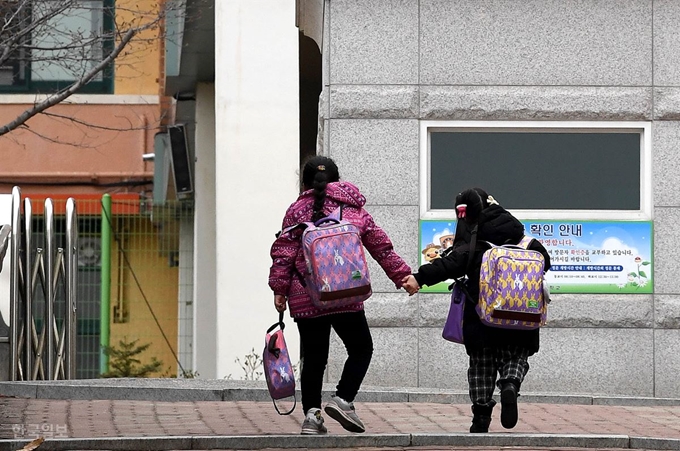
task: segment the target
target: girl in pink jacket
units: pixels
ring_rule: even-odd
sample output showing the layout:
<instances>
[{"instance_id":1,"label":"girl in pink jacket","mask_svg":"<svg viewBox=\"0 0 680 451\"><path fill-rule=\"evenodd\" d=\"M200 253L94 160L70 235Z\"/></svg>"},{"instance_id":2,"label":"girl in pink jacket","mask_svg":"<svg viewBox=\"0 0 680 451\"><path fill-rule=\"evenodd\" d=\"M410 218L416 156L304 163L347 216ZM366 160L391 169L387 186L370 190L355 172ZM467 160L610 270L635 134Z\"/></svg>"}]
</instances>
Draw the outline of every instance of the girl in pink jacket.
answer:
<instances>
[{"instance_id":1,"label":"girl in pink jacket","mask_svg":"<svg viewBox=\"0 0 680 451\"><path fill-rule=\"evenodd\" d=\"M362 302L336 308L320 309L314 306L301 281L305 263L299 234L280 234L271 247L272 264L269 276L269 285L274 293L275 308L281 312L286 310L286 305L290 306L290 313L298 327L303 357L301 380L302 403L305 417L302 427L302 434L323 434L327 432L321 412L321 398L323 378L328 359L331 326L343 342L348 354L335 394L325 406L325 412L350 432L364 432L365 428L355 411L353 402L370 365L373 349L373 345ZM283 220L282 230L303 222L315 221L326 216L342 205L342 218L356 225L360 230L363 245L382 268L398 289L402 287L402 279L411 274L411 269L394 250L390 239L364 208L366 200L355 185L340 180L337 166L332 159L322 156L315 156L308 160L302 167L302 192L298 198L288 209Z\"/></svg>"}]
</instances>

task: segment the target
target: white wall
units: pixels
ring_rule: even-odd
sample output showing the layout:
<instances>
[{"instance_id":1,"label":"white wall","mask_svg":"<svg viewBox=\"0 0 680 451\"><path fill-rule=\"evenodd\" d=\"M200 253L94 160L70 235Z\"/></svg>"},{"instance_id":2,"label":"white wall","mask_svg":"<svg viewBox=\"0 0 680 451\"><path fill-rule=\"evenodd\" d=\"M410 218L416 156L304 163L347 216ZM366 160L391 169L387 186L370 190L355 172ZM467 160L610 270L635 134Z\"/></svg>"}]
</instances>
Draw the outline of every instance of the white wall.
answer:
<instances>
[{"instance_id":1,"label":"white wall","mask_svg":"<svg viewBox=\"0 0 680 451\"><path fill-rule=\"evenodd\" d=\"M215 55L216 59L215 100L216 141L215 156L216 281L217 306L215 319L217 326L216 378L230 376L240 380L245 374L235 359L242 359L254 348L256 353L262 354L266 329L278 319L273 304L273 295L267 284L268 272L270 265L269 251L286 208L297 196L299 148L298 127L298 31L295 25L295 0L220 0L215 2ZM298 360L297 331L292 321L286 314L288 328L286 338L294 363Z\"/></svg>"},{"instance_id":2,"label":"white wall","mask_svg":"<svg viewBox=\"0 0 680 451\"><path fill-rule=\"evenodd\" d=\"M215 180L216 176L215 165L215 92L213 84L199 84L196 91L195 164L195 180L194 251L193 260L194 264L193 303L193 361L191 367L201 378L217 378L216 358L217 344L215 256L216 241L215 200Z\"/></svg>"}]
</instances>

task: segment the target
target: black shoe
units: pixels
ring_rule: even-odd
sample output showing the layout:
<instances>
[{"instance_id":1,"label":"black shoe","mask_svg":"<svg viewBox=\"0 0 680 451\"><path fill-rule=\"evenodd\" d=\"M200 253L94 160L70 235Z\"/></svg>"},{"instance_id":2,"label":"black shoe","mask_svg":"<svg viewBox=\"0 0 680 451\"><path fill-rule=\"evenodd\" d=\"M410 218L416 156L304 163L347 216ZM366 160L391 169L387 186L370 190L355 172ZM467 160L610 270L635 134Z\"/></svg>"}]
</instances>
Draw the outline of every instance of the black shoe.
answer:
<instances>
[{"instance_id":1,"label":"black shoe","mask_svg":"<svg viewBox=\"0 0 680 451\"><path fill-rule=\"evenodd\" d=\"M473 418L471 427L470 428L470 433L488 433L489 428L491 420L491 416L487 416L479 415L480 416L475 415Z\"/></svg>"},{"instance_id":2,"label":"black shoe","mask_svg":"<svg viewBox=\"0 0 680 451\"><path fill-rule=\"evenodd\" d=\"M472 408L473 415L472 424L470 428L470 433L488 433L489 426L491 421L491 414L493 407L477 405L473 405Z\"/></svg>"},{"instance_id":3,"label":"black shoe","mask_svg":"<svg viewBox=\"0 0 680 451\"><path fill-rule=\"evenodd\" d=\"M502 388L500 397L501 399L501 423L504 428L509 429L513 428L517 424L518 418L517 400L518 392L516 385L512 383L507 383Z\"/></svg>"}]
</instances>

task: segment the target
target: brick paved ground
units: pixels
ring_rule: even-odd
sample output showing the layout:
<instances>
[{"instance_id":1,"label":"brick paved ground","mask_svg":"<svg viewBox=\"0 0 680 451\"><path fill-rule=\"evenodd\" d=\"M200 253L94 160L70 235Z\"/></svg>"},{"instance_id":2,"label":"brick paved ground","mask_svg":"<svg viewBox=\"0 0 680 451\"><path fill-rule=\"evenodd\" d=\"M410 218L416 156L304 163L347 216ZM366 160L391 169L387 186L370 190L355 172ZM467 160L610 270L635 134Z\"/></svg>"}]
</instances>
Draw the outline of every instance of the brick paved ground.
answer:
<instances>
[{"instance_id":1,"label":"brick paved ground","mask_svg":"<svg viewBox=\"0 0 680 451\"><path fill-rule=\"evenodd\" d=\"M530 451L525 447L521 448L517 447L457 447L453 446L449 447L433 446L414 446L412 447L395 447L387 448L377 447L332 448L332 451L516 451L520 450L525 451ZM552 447L548 448L531 448L531 451L585 451L586 449L589 451L630 451L630 449L608 448L567 448ZM290 449L282 448L265 448L258 451L290 451ZM303 448L296 448L297 451L319 451L315 449Z\"/></svg>"},{"instance_id":2,"label":"brick paved ground","mask_svg":"<svg viewBox=\"0 0 680 451\"><path fill-rule=\"evenodd\" d=\"M270 402L238 401L164 402L152 401L100 400L67 400L0 398L0 438L67 437L73 438L183 436L201 435L212 436L298 434L303 414L299 407L291 416L279 416ZM655 407L519 403L520 421L511 433L628 435L637 437L670 438L680 439L680 407L653 406ZM371 434L420 433L446 434L467 432L470 424L470 406L433 403L390 403L356 403L357 411ZM490 432L509 432L501 427L499 419L499 405L495 410ZM350 434L328 417L326 423L331 434Z\"/></svg>"}]
</instances>

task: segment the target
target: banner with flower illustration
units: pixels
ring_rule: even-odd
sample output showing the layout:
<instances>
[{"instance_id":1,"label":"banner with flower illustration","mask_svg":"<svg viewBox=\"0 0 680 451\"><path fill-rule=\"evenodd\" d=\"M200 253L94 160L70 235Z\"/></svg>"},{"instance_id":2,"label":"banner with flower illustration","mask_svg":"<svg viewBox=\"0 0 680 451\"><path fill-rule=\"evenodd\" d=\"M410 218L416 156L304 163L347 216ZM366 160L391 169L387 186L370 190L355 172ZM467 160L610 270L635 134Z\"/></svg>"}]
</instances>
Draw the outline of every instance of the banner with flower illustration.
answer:
<instances>
[{"instance_id":1,"label":"banner with flower illustration","mask_svg":"<svg viewBox=\"0 0 680 451\"><path fill-rule=\"evenodd\" d=\"M653 293L653 225L651 221L563 221L523 220L526 234L540 241L546 248L551 257L552 269L545 275L552 293ZM420 264L427 264L436 258L440 258L442 252L453 243L456 220L421 220L420 225ZM448 292L449 280L431 287L422 287L422 292Z\"/></svg>"}]
</instances>

